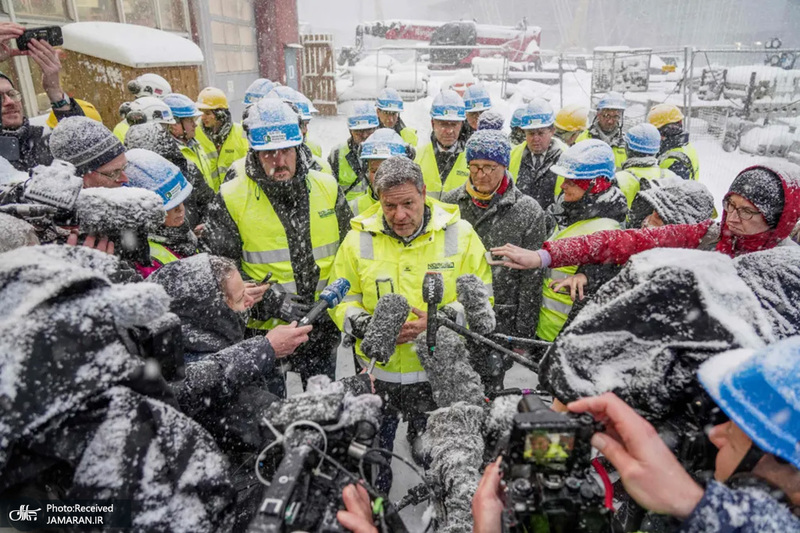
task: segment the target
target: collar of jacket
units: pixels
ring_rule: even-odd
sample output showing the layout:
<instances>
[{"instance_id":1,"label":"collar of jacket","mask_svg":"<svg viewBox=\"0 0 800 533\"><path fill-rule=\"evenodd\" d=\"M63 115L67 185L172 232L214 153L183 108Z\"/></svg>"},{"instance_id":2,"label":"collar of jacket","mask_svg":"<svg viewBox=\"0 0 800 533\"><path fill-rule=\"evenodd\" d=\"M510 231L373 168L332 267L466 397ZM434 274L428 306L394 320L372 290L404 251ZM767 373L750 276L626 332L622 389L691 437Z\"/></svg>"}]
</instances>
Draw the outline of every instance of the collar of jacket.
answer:
<instances>
[{"instance_id":1,"label":"collar of jacket","mask_svg":"<svg viewBox=\"0 0 800 533\"><path fill-rule=\"evenodd\" d=\"M625 147L625 143L622 132L622 118L618 127L612 133L606 133L602 131L596 118L595 119L588 130L592 137L606 142L613 147Z\"/></svg>"},{"instance_id":2,"label":"collar of jacket","mask_svg":"<svg viewBox=\"0 0 800 533\"><path fill-rule=\"evenodd\" d=\"M215 115L221 123L219 129L215 132L201 124L202 129L208 138L218 147L222 146L230 133L233 125L232 116L229 109L217 110L218 111L224 111L221 113L215 113Z\"/></svg>"},{"instance_id":3,"label":"collar of jacket","mask_svg":"<svg viewBox=\"0 0 800 533\"><path fill-rule=\"evenodd\" d=\"M559 196L555 204L550 208L550 212L557 222L560 228L565 228L580 221L596 218L609 218L622 223L626 218L628 210L626 198L617 187L613 186L599 194L586 193L578 202L563 202L563 194Z\"/></svg>"},{"instance_id":4,"label":"collar of jacket","mask_svg":"<svg viewBox=\"0 0 800 533\"><path fill-rule=\"evenodd\" d=\"M557 138L553 137L546 151L541 155L544 157L543 162L546 163L555 162L562 154L567 147L565 143ZM522 161L532 165L533 161L534 155L526 144L523 150Z\"/></svg>"},{"instance_id":5,"label":"collar of jacket","mask_svg":"<svg viewBox=\"0 0 800 533\"><path fill-rule=\"evenodd\" d=\"M662 154L668 151L687 145L689 142L689 133L680 133L680 134L664 137L662 140L660 154Z\"/></svg>"},{"instance_id":6,"label":"collar of jacket","mask_svg":"<svg viewBox=\"0 0 800 533\"><path fill-rule=\"evenodd\" d=\"M0 131L0 135L4 136L8 136L15 137L19 140L22 141L26 140L33 132L33 127L31 126L27 117L23 117L23 122L19 127L11 129L2 128Z\"/></svg>"},{"instance_id":7,"label":"collar of jacket","mask_svg":"<svg viewBox=\"0 0 800 533\"><path fill-rule=\"evenodd\" d=\"M450 148L444 149L440 144L436 138L434 133L431 131L431 140L435 155L442 152L446 153L459 154L464 151L465 147L465 142L461 138L457 139L455 143Z\"/></svg>"},{"instance_id":8,"label":"collar of jacket","mask_svg":"<svg viewBox=\"0 0 800 533\"><path fill-rule=\"evenodd\" d=\"M654 156L648 156L646 157L642 157L628 158L623 164L621 169L625 170L633 167L638 168L658 167L658 159Z\"/></svg>"}]
</instances>

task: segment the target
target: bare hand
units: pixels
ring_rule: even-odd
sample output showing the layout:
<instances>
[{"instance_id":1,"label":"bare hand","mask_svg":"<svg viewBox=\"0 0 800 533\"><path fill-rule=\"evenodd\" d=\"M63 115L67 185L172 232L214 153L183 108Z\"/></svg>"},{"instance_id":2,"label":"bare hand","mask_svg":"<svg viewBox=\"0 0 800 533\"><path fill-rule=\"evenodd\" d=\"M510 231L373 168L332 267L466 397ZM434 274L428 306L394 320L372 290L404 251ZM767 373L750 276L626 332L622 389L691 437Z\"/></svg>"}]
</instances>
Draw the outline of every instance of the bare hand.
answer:
<instances>
[{"instance_id":1,"label":"bare hand","mask_svg":"<svg viewBox=\"0 0 800 533\"><path fill-rule=\"evenodd\" d=\"M418 319L405 322L402 326L396 342L398 345L411 342L422 332L426 330L428 314L422 310L412 307L411 312L418 317Z\"/></svg>"},{"instance_id":2,"label":"bare hand","mask_svg":"<svg viewBox=\"0 0 800 533\"><path fill-rule=\"evenodd\" d=\"M577 296L581 300L585 299L584 290L585 287L588 283L588 277L584 274L577 274L558 281L552 281L549 286L555 292L562 292L560 291L568 286L571 299L575 301Z\"/></svg>"},{"instance_id":3,"label":"bare hand","mask_svg":"<svg viewBox=\"0 0 800 533\"><path fill-rule=\"evenodd\" d=\"M346 486L343 491L342 495L346 510L337 512L337 519L342 526L354 533L378 533L374 525L372 519L372 509L369 496L364 486L351 484Z\"/></svg>"},{"instance_id":4,"label":"bare hand","mask_svg":"<svg viewBox=\"0 0 800 533\"><path fill-rule=\"evenodd\" d=\"M500 247L490 249L492 256L502 256L504 260L497 260L487 257L487 262L493 266L504 266L509 268L522 270L527 269L540 268L542 265L541 258L537 252L532 250L528 250L512 244L507 244Z\"/></svg>"},{"instance_id":5,"label":"bare hand","mask_svg":"<svg viewBox=\"0 0 800 533\"><path fill-rule=\"evenodd\" d=\"M375 395L375 388L374 384L376 379L374 375L372 374L368 374L371 384L371 393ZM366 374L367 372L367 368L362 368L362 369L359 374Z\"/></svg>"},{"instance_id":6,"label":"bare hand","mask_svg":"<svg viewBox=\"0 0 800 533\"><path fill-rule=\"evenodd\" d=\"M661 439L652 425L639 415L613 393L606 393L600 396L582 399L568 404L568 410L577 413L587 412L606 424L606 432L594 434L591 443L616 467L626 490L640 505L655 512L669 514L681 519L686 518L702 499L704 491L689 475Z\"/></svg>"},{"instance_id":7,"label":"bare hand","mask_svg":"<svg viewBox=\"0 0 800 533\"><path fill-rule=\"evenodd\" d=\"M473 533L493 533L501 531L502 512L504 508L500 469L501 457L486 467L472 500L472 513L474 521Z\"/></svg>"},{"instance_id":8,"label":"bare hand","mask_svg":"<svg viewBox=\"0 0 800 533\"><path fill-rule=\"evenodd\" d=\"M35 61L42 71L42 80L43 86L51 102L55 102L60 101L63 97L63 91L60 85L60 72L62 68L58 52L55 48L46 41L42 40L32 39L29 44L28 55Z\"/></svg>"},{"instance_id":9,"label":"bare hand","mask_svg":"<svg viewBox=\"0 0 800 533\"><path fill-rule=\"evenodd\" d=\"M245 283L245 289L247 296L253 299L253 304L255 304L262 301L265 293L271 286L268 284L261 285L251 282L247 282L249 283Z\"/></svg>"},{"instance_id":10,"label":"bare hand","mask_svg":"<svg viewBox=\"0 0 800 533\"><path fill-rule=\"evenodd\" d=\"M291 354L302 344L309 340L308 334L314 327L310 325L298 327L296 321L288 325L278 325L267 333L266 337L269 341L276 355L276 358L282 358Z\"/></svg>"},{"instance_id":11,"label":"bare hand","mask_svg":"<svg viewBox=\"0 0 800 533\"><path fill-rule=\"evenodd\" d=\"M94 235L87 236L82 245L113 256L115 248L113 241L111 241L106 237L102 237L98 240ZM73 232L68 236L66 244L72 246L78 245L79 236L77 232Z\"/></svg>"},{"instance_id":12,"label":"bare hand","mask_svg":"<svg viewBox=\"0 0 800 533\"><path fill-rule=\"evenodd\" d=\"M203 233L206 229L206 225L204 224L199 224L193 228L193 232L198 238L202 237Z\"/></svg>"},{"instance_id":13,"label":"bare hand","mask_svg":"<svg viewBox=\"0 0 800 533\"><path fill-rule=\"evenodd\" d=\"M4 61L15 56L24 55L26 53L15 48L11 48L8 43L11 39L15 39L19 37L24 33L25 29L24 27L18 24L10 22L0 22L0 61Z\"/></svg>"}]
</instances>

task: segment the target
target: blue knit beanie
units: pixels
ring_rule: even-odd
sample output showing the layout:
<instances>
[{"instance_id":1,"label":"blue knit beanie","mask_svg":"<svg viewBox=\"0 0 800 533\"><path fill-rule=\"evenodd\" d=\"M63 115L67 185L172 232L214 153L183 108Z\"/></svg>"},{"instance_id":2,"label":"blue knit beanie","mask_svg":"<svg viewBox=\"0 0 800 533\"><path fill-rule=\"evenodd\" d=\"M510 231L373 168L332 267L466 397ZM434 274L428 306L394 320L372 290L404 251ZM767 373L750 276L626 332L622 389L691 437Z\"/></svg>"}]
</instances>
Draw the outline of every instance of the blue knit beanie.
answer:
<instances>
[{"instance_id":1,"label":"blue knit beanie","mask_svg":"<svg viewBox=\"0 0 800 533\"><path fill-rule=\"evenodd\" d=\"M509 166L511 146L506 135L497 130L477 130L471 137L466 145L466 159L468 163L477 159L489 160L497 163L505 167Z\"/></svg>"}]
</instances>

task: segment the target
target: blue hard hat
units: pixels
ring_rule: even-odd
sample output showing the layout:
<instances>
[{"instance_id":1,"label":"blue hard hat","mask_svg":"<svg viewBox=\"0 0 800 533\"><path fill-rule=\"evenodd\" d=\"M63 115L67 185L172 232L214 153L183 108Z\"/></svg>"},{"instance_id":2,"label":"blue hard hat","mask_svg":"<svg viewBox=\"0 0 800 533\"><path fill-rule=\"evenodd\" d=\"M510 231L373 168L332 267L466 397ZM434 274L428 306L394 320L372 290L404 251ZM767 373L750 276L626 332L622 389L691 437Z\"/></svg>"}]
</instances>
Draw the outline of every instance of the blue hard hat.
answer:
<instances>
[{"instance_id":1,"label":"blue hard hat","mask_svg":"<svg viewBox=\"0 0 800 533\"><path fill-rule=\"evenodd\" d=\"M510 125L511 128L522 127L522 118L526 111L526 106L521 106L516 109L513 113L511 118Z\"/></svg>"},{"instance_id":2,"label":"blue hard hat","mask_svg":"<svg viewBox=\"0 0 800 533\"><path fill-rule=\"evenodd\" d=\"M624 138L628 148L634 151L650 155L654 155L659 152L661 144L661 137L660 133L656 127L648 123L642 123L633 127L624 134Z\"/></svg>"},{"instance_id":3,"label":"blue hard hat","mask_svg":"<svg viewBox=\"0 0 800 533\"><path fill-rule=\"evenodd\" d=\"M596 139L588 139L579 142L565 150L551 170L558 175L571 180L589 180L601 177L613 179L615 172L615 163L613 149L606 143Z\"/></svg>"},{"instance_id":4,"label":"blue hard hat","mask_svg":"<svg viewBox=\"0 0 800 533\"><path fill-rule=\"evenodd\" d=\"M291 87L285 86L276 86L267 96L267 98L273 98L281 100L296 107L299 113L301 120L307 121L312 119L312 111L316 112L309 99Z\"/></svg>"},{"instance_id":5,"label":"blue hard hat","mask_svg":"<svg viewBox=\"0 0 800 533\"><path fill-rule=\"evenodd\" d=\"M490 109L492 105L488 90L481 84L468 86L464 93L463 98L466 112L471 112L484 111Z\"/></svg>"},{"instance_id":6,"label":"blue hard hat","mask_svg":"<svg viewBox=\"0 0 800 533\"><path fill-rule=\"evenodd\" d=\"M146 149L134 148L126 151L125 155L128 163L125 172L129 182L129 186L147 189L156 193L162 198L165 210L170 210L177 207L187 199L193 189L192 185L186 179L178 167L160 155Z\"/></svg>"},{"instance_id":7,"label":"blue hard hat","mask_svg":"<svg viewBox=\"0 0 800 533\"><path fill-rule=\"evenodd\" d=\"M347 118L348 125L348 129L353 130L360 130L376 128L380 128L380 123L373 103L363 101L354 103L353 110Z\"/></svg>"},{"instance_id":8,"label":"blue hard hat","mask_svg":"<svg viewBox=\"0 0 800 533\"><path fill-rule=\"evenodd\" d=\"M745 432L761 450L788 461L796 468L800 469L800 362L800 337L792 337L755 352L740 350L721 354L710 359L701 365L698 374L701 383L715 402L741 430Z\"/></svg>"},{"instance_id":9,"label":"blue hard hat","mask_svg":"<svg viewBox=\"0 0 800 533\"><path fill-rule=\"evenodd\" d=\"M387 128L380 128L368 137L361 145L361 149L360 158L365 160L374 159L387 159L394 156L403 156L408 157L407 144L393 129Z\"/></svg>"},{"instance_id":10,"label":"blue hard hat","mask_svg":"<svg viewBox=\"0 0 800 533\"><path fill-rule=\"evenodd\" d=\"M526 130L543 128L552 126L555 122L555 113L549 102L540 98L534 98L527 106L521 118L521 129Z\"/></svg>"},{"instance_id":11,"label":"blue hard hat","mask_svg":"<svg viewBox=\"0 0 800 533\"><path fill-rule=\"evenodd\" d=\"M608 109L614 109L625 110L627 107L627 103L623 95L618 92L609 92L600 99L597 105L597 110Z\"/></svg>"},{"instance_id":12,"label":"blue hard hat","mask_svg":"<svg viewBox=\"0 0 800 533\"><path fill-rule=\"evenodd\" d=\"M185 95L177 93L170 93L163 98L163 102L170 108L174 117L179 118L193 118L201 116L202 114L197 108L195 101Z\"/></svg>"},{"instance_id":13,"label":"blue hard hat","mask_svg":"<svg viewBox=\"0 0 800 533\"><path fill-rule=\"evenodd\" d=\"M248 87L245 93L244 102L245 105L253 104L262 98L266 97L275 86L275 85L271 80L264 78L258 78Z\"/></svg>"},{"instance_id":14,"label":"blue hard hat","mask_svg":"<svg viewBox=\"0 0 800 533\"><path fill-rule=\"evenodd\" d=\"M297 115L288 104L279 99L265 98L250 107L245 123L247 130L247 136L251 148L256 151L276 150L298 146L303 143L303 136L300 130Z\"/></svg>"},{"instance_id":15,"label":"blue hard hat","mask_svg":"<svg viewBox=\"0 0 800 533\"><path fill-rule=\"evenodd\" d=\"M392 88L385 88L380 93L377 99L376 105L377 109L392 112L399 112L403 111L404 105L403 101L398 92L398 91Z\"/></svg>"},{"instance_id":16,"label":"blue hard hat","mask_svg":"<svg viewBox=\"0 0 800 533\"><path fill-rule=\"evenodd\" d=\"M430 114L433 119L448 121L465 121L465 106L462 98L454 91L449 89L442 91L436 95L432 103Z\"/></svg>"}]
</instances>

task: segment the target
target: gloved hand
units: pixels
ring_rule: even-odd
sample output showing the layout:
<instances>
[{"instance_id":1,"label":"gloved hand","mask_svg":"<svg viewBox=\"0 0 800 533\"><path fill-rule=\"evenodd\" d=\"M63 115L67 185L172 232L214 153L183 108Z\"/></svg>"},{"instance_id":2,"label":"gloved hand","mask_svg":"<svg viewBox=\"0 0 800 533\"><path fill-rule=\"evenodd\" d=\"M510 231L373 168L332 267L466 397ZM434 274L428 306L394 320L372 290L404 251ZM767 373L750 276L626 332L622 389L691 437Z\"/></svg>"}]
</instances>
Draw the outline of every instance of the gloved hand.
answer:
<instances>
[{"instance_id":1,"label":"gloved hand","mask_svg":"<svg viewBox=\"0 0 800 533\"><path fill-rule=\"evenodd\" d=\"M300 321L311 309L312 305L303 303L301 297L295 294L285 293L283 300L277 314L278 318L287 322Z\"/></svg>"}]
</instances>

